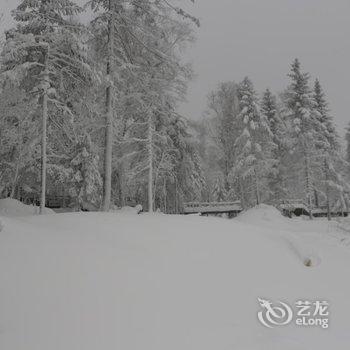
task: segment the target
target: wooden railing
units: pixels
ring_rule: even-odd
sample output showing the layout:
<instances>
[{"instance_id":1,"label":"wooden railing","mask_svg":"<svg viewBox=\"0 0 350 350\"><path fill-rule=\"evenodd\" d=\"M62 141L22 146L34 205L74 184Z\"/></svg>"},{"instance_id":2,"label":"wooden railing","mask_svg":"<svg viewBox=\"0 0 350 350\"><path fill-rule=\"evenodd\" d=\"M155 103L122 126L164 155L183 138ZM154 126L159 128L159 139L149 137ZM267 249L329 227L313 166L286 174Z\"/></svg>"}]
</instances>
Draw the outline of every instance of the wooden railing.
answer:
<instances>
[{"instance_id":1,"label":"wooden railing","mask_svg":"<svg viewBox=\"0 0 350 350\"><path fill-rule=\"evenodd\" d=\"M184 203L184 213L187 214L196 213L200 213L204 214L209 213L215 214L216 213L225 213L238 212L242 211L241 201L235 201L233 202L196 202Z\"/></svg>"}]
</instances>

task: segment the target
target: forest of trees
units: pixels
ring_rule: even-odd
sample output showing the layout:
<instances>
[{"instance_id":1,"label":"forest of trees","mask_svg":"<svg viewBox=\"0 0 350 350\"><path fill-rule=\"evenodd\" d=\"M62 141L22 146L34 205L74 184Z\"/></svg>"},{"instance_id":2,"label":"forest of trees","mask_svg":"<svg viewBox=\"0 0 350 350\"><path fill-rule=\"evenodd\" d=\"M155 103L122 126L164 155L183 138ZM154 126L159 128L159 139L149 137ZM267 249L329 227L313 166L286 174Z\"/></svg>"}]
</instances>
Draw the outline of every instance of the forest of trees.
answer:
<instances>
[{"instance_id":1,"label":"forest of trees","mask_svg":"<svg viewBox=\"0 0 350 350\"><path fill-rule=\"evenodd\" d=\"M263 202L272 204L292 198L304 199L310 206L324 205L328 208L349 208L350 126L346 133L347 148L342 147L322 86L318 80L311 84L309 73L304 73L297 58L292 64L289 75L290 85L276 97L268 88L260 97L248 76L241 83L223 82L209 96L205 115L199 122L178 114L178 106L186 97L187 85L193 74L191 66L183 61L183 51L194 39L194 29L200 21L168 0L90 0L83 9L71 0L22 0L12 14L16 24L6 32L1 52L0 91L0 197L10 197L22 200L36 200L44 207L47 196L61 196L70 198L70 207L78 209L108 210L112 207L141 204L148 211L159 210L169 213L180 212L184 201L225 201L239 199L245 209ZM92 20L86 24L81 21L82 13L93 12Z\"/></svg>"},{"instance_id":2,"label":"forest of trees","mask_svg":"<svg viewBox=\"0 0 350 350\"><path fill-rule=\"evenodd\" d=\"M326 207L329 215L332 210L349 210L349 192L350 128L346 137L348 148L343 150L341 140L336 130L321 83L317 78L312 85L309 73L303 73L299 60L295 58L288 75L290 82L286 89L275 97L268 88L258 97L251 80L247 76L241 83L229 82L221 83L208 97L207 113L204 121L196 128L204 141L199 143L199 151L204 160L203 169L208 187L207 196L209 200L227 200L240 199L245 208L261 203L277 204L284 200L298 199L303 201L310 207Z\"/></svg>"}]
</instances>

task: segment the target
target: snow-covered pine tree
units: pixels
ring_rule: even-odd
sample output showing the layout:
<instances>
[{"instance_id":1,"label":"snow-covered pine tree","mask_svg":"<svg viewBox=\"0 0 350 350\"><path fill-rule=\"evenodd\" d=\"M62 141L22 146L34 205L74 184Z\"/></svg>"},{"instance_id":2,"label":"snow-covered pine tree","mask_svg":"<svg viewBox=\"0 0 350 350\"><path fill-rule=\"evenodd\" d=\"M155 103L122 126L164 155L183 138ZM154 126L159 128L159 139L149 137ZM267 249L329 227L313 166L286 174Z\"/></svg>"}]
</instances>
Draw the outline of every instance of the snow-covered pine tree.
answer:
<instances>
[{"instance_id":1,"label":"snow-covered pine tree","mask_svg":"<svg viewBox=\"0 0 350 350\"><path fill-rule=\"evenodd\" d=\"M333 119L330 113L326 99L325 94L320 83L316 78L314 86L314 93L313 95L315 103L315 107L316 117L318 121L320 129L319 132L319 146L324 149L339 149L339 137L337 134L334 124Z\"/></svg>"},{"instance_id":2,"label":"snow-covered pine tree","mask_svg":"<svg viewBox=\"0 0 350 350\"><path fill-rule=\"evenodd\" d=\"M76 206L80 209L96 210L100 207L101 197L102 179L99 170L99 157L97 151L94 146L89 135L85 135L77 145L76 144L75 154L71 162L72 176L71 181L73 185L71 189L72 198L74 198Z\"/></svg>"},{"instance_id":3,"label":"snow-covered pine tree","mask_svg":"<svg viewBox=\"0 0 350 350\"><path fill-rule=\"evenodd\" d=\"M318 126L316 142L316 149L318 153L318 159L321 177L323 179L319 183L315 184L315 193L317 197L319 192L325 199L326 203L328 220L331 220L331 204L339 201L344 204L344 192L347 186L342 177L341 171L344 167L344 162L342 158L341 153L338 135L334 126L333 119L330 113L324 92L318 79L316 79L314 86L315 111L314 112L318 122Z\"/></svg>"},{"instance_id":4,"label":"snow-covered pine tree","mask_svg":"<svg viewBox=\"0 0 350 350\"><path fill-rule=\"evenodd\" d=\"M347 162L350 164L350 123L349 123L346 129L345 137L346 145L346 152L345 157Z\"/></svg>"},{"instance_id":5,"label":"snow-covered pine tree","mask_svg":"<svg viewBox=\"0 0 350 350\"><path fill-rule=\"evenodd\" d=\"M170 139L171 137L172 146L176 151L175 165L174 170L176 181L176 192L173 194L180 200L177 200L181 206L183 201L200 201L202 197L202 193L205 188L205 182L200 158L193 139L193 136L189 130L188 124L184 118L176 114L169 120L169 124L167 128Z\"/></svg>"},{"instance_id":6,"label":"snow-covered pine tree","mask_svg":"<svg viewBox=\"0 0 350 350\"><path fill-rule=\"evenodd\" d=\"M277 100L270 90L266 89L263 94L260 107L261 113L266 119L268 123L271 139L273 146L271 150L271 157L274 161L269 175L268 184L268 189L270 193L269 202L275 204L286 197L288 192L285 183L285 171L284 162L286 150L285 142L284 138L286 134L285 127L278 110Z\"/></svg>"},{"instance_id":7,"label":"snow-covered pine tree","mask_svg":"<svg viewBox=\"0 0 350 350\"><path fill-rule=\"evenodd\" d=\"M271 89L266 89L263 94L262 96L260 110L261 108L261 113L266 117L273 140L275 143L280 142L280 127L281 121L278 115L277 110L277 103L276 96L274 96L270 90Z\"/></svg>"},{"instance_id":8,"label":"snow-covered pine tree","mask_svg":"<svg viewBox=\"0 0 350 350\"><path fill-rule=\"evenodd\" d=\"M58 87L63 78L81 82L90 73L85 58L81 41L81 26L70 21L70 17L78 14L82 10L75 3L69 0L22 0L18 7L13 12L13 16L17 23L17 28L8 32L3 54L3 69L8 77L20 79L20 84L25 87L27 92L36 98L41 107L42 126L41 131L42 135L41 178L41 211L42 213L46 200L47 150L47 131L49 119L49 114L58 109L64 114L71 115L70 107L61 101Z\"/></svg>"},{"instance_id":9,"label":"snow-covered pine tree","mask_svg":"<svg viewBox=\"0 0 350 350\"><path fill-rule=\"evenodd\" d=\"M238 86L238 95L240 112L238 118L237 127L239 131L239 135L235 142L236 162L232 169L231 176L233 180L240 182L241 194L241 201L245 199L249 202L243 204L250 206L256 204L260 204L262 200L262 196L266 194L266 177L275 161L271 157L271 150L273 146L271 139L271 134L266 117L261 114L259 108L259 102L253 84L247 76Z\"/></svg>"},{"instance_id":10,"label":"snow-covered pine tree","mask_svg":"<svg viewBox=\"0 0 350 350\"><path fill-rule=\"evenodd\" d=\"M10 197L15 198L21 187L29 187L36 185L35 180L29 183L25 181L30 170L37 162L40 155L40 138L38 132L38 124L36 120L36 104L26 93L10 80L6 80L2 82L2 87L0 95L0 187L0 196ZM34 179L36 179L38 174L35 174Z\"/></svg>"},{"instance_id":11,"label":"snow-covered pine tree","mask_svg":"<svg viewBox=\"0 0 350 350\"><path fill-rule=\"evenodd\" d=\"M212 200L216 202L221 202L226 200L227 196L227 192L226 190L224 181L221 175L219 174L218 174L215 181L213 190L212 195Z\"/></svg>"},{"instance_id":12,"label":"snow-covered pine tree","mask_svg":"<svg viewBox=\"0 0 350 350\"><path fill-rule=\"evenodd\" d=\"M231 170L235 162L235 141L238 136L236 124L239 112L239 103L237 93L237 86L235 82L224 82L219 84L216 90L209 94L207 106L207 115L210 119L209 124L209 134L218 149L218 163L224 176L224 181L227 190L229 187L229 183L228 178Z\"/></svg>"},{"instance_id":13,"label":"snow-covered pine tree","mask_svg":"<svg viewBox=\"0 0 350 350\"><path fill-rule=\"evenodd\" d=\"M290 163L294 168L295 171L291 173L291 181L294 193L298 191L298 184L302 184L304 188L299 188L300 193L306 200L309 207L310 217L311 218L311 212L313 193L313 185L316 180L316 174L314 174L315 168L317 171L317 155L315 146L317 137L318 121L314 114L315 104L312 91L309 86L309 74L301 71L299 59L295 59L291 67L291 72L287 75L291 78L291 83L284 95L285 113L285 117L290 127L290 149L291 159Z\"/></svg>"}]
</instances>

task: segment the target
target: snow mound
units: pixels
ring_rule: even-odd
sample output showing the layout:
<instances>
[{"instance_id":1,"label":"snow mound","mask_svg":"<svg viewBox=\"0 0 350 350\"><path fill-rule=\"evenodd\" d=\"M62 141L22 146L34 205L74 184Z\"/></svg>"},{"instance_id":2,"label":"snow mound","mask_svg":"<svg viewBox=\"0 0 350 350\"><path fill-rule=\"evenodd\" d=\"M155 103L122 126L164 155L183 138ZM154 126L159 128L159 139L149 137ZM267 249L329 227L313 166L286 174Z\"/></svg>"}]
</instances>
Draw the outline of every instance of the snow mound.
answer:
<instances>
[{"instance_id":1,"label":"snow mound","mask_svg":"<svg viewBox=\"0 0 350 350\"><path fill-rule=\"evenodd\" d=\"M338 229L339 229L347 233L350 233L350 217L345 217L347 218L338 219L337 221L337 225Z\"/></svg>"},{"instance_id":2,"label":"snow mound","mask_svg":"<svg viewBox=\"0 0 350 350\"><path fill-rule=\"evenodd\" d=\"M128 206L123 206L125 207L118 208L114 210L113 211L113 212L122 213L128 213L132 214L136 213L136 209L134 207Z\"/></svg>"},{"instance_id":3,"label":"snow mound","mask_svg":"<svg viewBox=\"0 0 350 350\"><path fill-rule=\"evenodd\" d=\"M279 210L272 206L264 204L261 204L244 212L240 214L237 218L240 221L246 223L253 224L257 223L258 224L262 222L268 223L285 222L286 218L282 216L281 212Z\"/></svg>"},{"instance_id":4,"label":"snow mound","mask_svg":"<svg viewBox=\"0 0 350 350\"><path fill-rule=\"evenodd\" d=\"M142 212L142 206L138 204L134 207L130 206L126 206L119 208L117 208L117 207L110 210L110 212L126 214L140 214L138 213Z\"/></svg>"},{"instance_id":5,"label":"snow mound","mask_svg":"<svg viewBox=\"0 0 350 350\"><path fill-rule=\"evenodd\" d=\"M39 213L39 207L31 205L26 205L19 201L15 199L10 198L6 198L4 199L0 199L0 215L10 217L24 216L28 216L35 215ZM55 212L49 208L45 208L44 214L52 214Z\"/></svg>"}]
</instances>

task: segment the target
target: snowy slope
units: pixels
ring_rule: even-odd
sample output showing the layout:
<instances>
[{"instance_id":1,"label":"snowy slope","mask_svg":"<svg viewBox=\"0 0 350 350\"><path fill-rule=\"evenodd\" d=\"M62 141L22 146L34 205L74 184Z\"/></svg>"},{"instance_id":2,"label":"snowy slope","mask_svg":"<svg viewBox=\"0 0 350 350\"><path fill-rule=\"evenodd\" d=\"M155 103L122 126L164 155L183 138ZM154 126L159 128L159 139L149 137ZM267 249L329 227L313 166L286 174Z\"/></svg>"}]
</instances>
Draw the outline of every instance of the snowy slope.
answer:
<instances>
[{"instance_id":1,"label":"snowy slope","mask_svg":"<svg viewBox=\"0 0 350 350\"><path fill-rule=\"evenodd\" d=\"M39 213L39 207L31 205L26 205L19 201L15 199L9 198L3 198L5 199L0 199L0 216L7 216L11 217L24 216L29 216L34 215ZM48 208L44 208L45 214L52 214L55 212L54 211Z\"/></svg>"},{"instance_id":2,"label":"snowy slope","mask_svg":"<svg viewBox=\"0 0 350 350\"><path fill-rule=\"evenodd\" d=\"M228 349L241 350L350 349L350 327L348 316L350 309L348 268L350 264L350 248L343 244L344 235L336 231L336 225L321 221L290 220L281 217L271 208L263 206L234 220L212 218L120 213L79 213L13 218L3 218L4 229L0 234L0 350L96 350L111 349L134 350L197 350ZM330 328L325 330L318 328L303 328L293 325L272 329L265 328L257 322L258 297L293 302L300 298L314 300L330 300ZM304 258L311 256L315 263L314 267L304 267Z\"/></svg>"}]
</instances>

